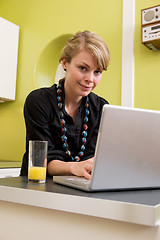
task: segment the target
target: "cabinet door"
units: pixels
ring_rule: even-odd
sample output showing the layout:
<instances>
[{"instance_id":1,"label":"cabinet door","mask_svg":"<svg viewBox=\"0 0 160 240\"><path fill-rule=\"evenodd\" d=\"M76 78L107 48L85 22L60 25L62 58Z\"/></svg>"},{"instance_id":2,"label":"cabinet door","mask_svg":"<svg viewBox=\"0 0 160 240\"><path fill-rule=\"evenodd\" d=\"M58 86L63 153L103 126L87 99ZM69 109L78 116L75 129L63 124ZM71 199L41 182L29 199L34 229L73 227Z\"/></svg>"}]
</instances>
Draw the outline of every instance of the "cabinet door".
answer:
<instances>
[{"instance_id":1,"label":"cabinet door","mask_svg":"<svg viewBox=\"0 0 160 240\"><path fill-rule=\"evenodd\" d=\"M0 102L16 100L15 99L16 82L17 70L17 64L18 52L19 32L19 26L16 25L0 17Z\"/></svg>"}]
</instances>

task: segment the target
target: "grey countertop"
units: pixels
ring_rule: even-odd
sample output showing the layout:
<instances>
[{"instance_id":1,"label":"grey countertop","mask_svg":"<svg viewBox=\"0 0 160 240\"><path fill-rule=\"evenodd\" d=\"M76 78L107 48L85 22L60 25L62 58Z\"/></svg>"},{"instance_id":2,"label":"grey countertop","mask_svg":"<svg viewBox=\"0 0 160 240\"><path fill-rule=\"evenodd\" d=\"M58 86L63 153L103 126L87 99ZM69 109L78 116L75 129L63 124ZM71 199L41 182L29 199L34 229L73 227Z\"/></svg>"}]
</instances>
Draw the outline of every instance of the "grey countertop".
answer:
<instances>
[{"instance_id":1,"label":"grey countertop","mask_svg":"<svg viewBox=\"0 0 160 240\"><path fill-rule=\"evenodd\" d=\"M0 200L19 203L34 206L75 213L86 215L127 222L146 225L151 226L155 226L160 224L160 189L145 190L123 191L98 192L92 193L85 192L67 187L63 186L53 183L52 179L47 179L47 183L43 184L37 184L28 182L27 178L23 177L16 177L12 178L4 178L0 179Z\"/></svg>"}]
</instances>

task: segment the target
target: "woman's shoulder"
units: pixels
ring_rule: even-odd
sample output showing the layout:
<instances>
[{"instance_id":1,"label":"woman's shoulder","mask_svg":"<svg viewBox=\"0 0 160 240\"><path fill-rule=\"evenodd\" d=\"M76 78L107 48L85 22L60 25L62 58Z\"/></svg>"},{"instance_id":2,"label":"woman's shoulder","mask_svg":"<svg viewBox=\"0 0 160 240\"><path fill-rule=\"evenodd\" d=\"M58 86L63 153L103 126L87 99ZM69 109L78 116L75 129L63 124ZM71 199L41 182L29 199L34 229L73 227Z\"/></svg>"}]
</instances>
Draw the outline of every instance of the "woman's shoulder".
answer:
<instances>
[{"instance_id":1,"label":"woman's shoulder","mask_svg":"<svg viewBox=\"0 0 160 240\"><path fill-rule=\"evenodd\" d=\"M109 102L104 98L92 92L89 94L89 97L92 104L97 105L95 106L99 105L103 106L105 104L109 104Z\"/></svg>"},{"instance_id":2,"label":"woman's shoulder","mask_svg":"<svg viewBox=\"0 0 160 240\"><path fill-rule=\"evenodd\" d=\"M56 88L55 83L53 86L49 87L45 87L37 89L34 90L30 92L27 96L25 100L25 105L28 104L41 105L42 103L42 106L44 102L44 104L48 103L48 104L55 101L56 97Z\"/></svg>"},{"instance_id":3,"label":"woman's shoulder","mask_svg":"<svg viewBox=\"0 0 160 240\"><path fill-rule=\"evenodd\" d=\"M30 92L26 98L24 106L24 112L29 112L34 114L34 112L38 112L45 113L48 115L49 115L53 112L54 106L56 102L56 86L54 85L51 87L46 88L48 87L32 90L34 91Z\"/></svg>"},{"instance_id":4,"label":"woman's shoulder","mask_svg":"<svg viewBox=\"0 0 160 240\"><path fill-rule=\"evenodd\" d=\"M38 100L50 97L52 96L53 98L55 94L54 94L56 91L56 85L54 84L53 86L49 87L45 87L37 89L34 90L30 92L26 98L26 100L31 100L29 99L33 100L34 98L34 100L38 99Z\"/></svg>"}]
</instances>

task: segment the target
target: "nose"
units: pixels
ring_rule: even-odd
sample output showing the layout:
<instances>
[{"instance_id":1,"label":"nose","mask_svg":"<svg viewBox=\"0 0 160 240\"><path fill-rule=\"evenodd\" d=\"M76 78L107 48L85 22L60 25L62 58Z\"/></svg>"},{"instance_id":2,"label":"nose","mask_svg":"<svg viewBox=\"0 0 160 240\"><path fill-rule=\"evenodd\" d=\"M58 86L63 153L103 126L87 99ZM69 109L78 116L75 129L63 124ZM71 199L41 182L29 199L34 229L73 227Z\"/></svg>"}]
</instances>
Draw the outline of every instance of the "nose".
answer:
<instances>
[{"instance_id":1,"label":"nose","mask_svg":"<svg viewBox=\"0 0 160 240\"><path fill-rule=\"evenodd\" d=\"M92 72L88 72L87 74L86 72L85 79L85 80L89 82L93 82L94 78L94 76Z\"/></svg>"}]
</instances>

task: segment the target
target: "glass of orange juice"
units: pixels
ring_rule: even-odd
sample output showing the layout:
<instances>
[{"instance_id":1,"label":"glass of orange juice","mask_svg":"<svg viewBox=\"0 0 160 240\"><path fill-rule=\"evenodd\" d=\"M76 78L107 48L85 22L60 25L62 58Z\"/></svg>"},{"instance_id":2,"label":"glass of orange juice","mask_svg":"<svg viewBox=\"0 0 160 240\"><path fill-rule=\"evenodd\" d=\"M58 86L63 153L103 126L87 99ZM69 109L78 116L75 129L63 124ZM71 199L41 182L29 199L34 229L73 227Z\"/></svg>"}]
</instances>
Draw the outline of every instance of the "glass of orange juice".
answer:
<instances>
[{"instance_id":1,"label":"glass of orange juice","mask_svg":"<svg viewBox=\"0 0 160 240\"><path fill-rule=\"evenodd\" d=\"M46 181L47 159L48 141L42 141L36 140L34 141L29 141L29 154L28 171L28 180L33 182L40 183L45 183Z\"/></svg>"}]
</instances>

